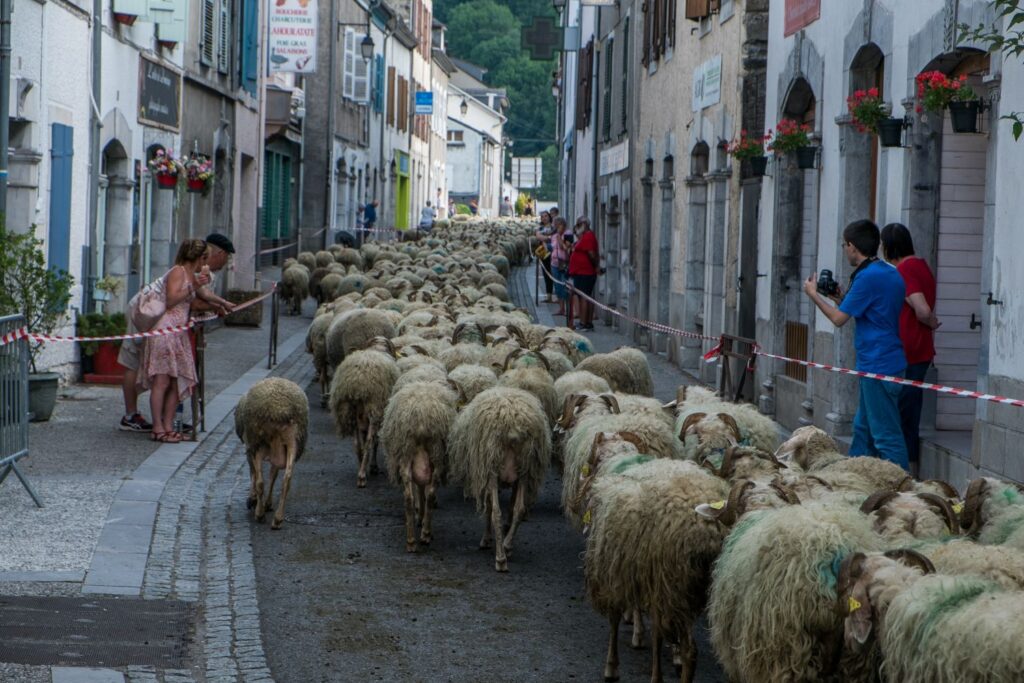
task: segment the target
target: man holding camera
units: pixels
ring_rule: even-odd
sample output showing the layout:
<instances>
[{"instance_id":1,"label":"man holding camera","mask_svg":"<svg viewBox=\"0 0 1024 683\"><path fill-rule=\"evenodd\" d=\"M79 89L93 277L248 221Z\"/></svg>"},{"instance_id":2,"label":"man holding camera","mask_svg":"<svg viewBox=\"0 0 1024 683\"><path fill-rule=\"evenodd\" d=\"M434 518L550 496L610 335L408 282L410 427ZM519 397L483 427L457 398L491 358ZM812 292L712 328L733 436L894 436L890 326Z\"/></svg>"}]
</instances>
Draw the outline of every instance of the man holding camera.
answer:
<instances>
[{"instance_id":1,"label":"man holding camera","mask_svg":"<svg viewBox=\"0 0 1024 683\"><path fill-rule=\"evenodd\" d=\"M856 370L865 372L902 377L906 369L906 361L899 333L899 320L905 296L905 284L897 269L877 258L880 241L880 230L872 221L862 220L849 224L843 232L842 248L850 264L855 267L848 292L844 295L829 271L823 270L818 282L811 276L804 284L804 290L822 313L837 327L843 326L852 318L856 320L855 334ZM908 469L908 456L900 422L899 401L902 389L901 385L861 376L859 383L859 405L854 421L850 455L872 455L880 457ZM826 296L836 302L838 306L829 305L825 300Z\"/></svg>"}]
</instances>

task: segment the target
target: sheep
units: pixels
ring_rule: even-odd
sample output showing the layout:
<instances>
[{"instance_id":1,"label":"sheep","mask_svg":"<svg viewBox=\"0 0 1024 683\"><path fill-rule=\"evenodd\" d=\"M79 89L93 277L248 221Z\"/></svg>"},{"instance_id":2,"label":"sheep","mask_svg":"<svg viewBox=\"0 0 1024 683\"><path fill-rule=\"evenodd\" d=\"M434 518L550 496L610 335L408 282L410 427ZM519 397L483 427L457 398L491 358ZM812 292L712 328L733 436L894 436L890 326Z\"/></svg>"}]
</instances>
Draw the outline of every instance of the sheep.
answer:
<instances>
[{"instance_id":1,"label":"sheep","mask_svg":"<svg viewBox=\"0 0 1024 683\"><path fill-rule=\"evenodd\" d=\"M450 428L455 419L457 395L454 391L439 388L435 383L410 383L394 393L385 410L380 435L386 452L389 479L402 487L405 504L406 552L417 552L416 525L418 520L421 526L419 543L429 545L432 540L432 505L437 489L444 477L446 468L446 445Z\"/></svg>"},{"instance_id":2,"label":"sheep","mask_svg":"<svg viewBox=\"0 0 1024 683\"><path fill-rule=\"evenodd\" d=\"M305 266L311 274L318 266L315 255L311 252L305 251L298 254L296 258L299 263Z\"/></svg>"},{"instance_id":3,"label":"sheep","mask_svg":"<svg viewBox=\"0 0 1024 683\"><path fill-rule=\"evenodd\" d=\"M1024 486L1016 483L1005 482L992 478L979 478L971 482L966 493L961 515L961 523L966 533L983 544L1007 545L1024 551Z\"/></svg>"},{"instance_id":4,"label":"sheep","mask_svg":"<svg viewBox=\"0 0 1024 683\"><path fill-rule=\"evenodd\" d=\"M285 507L295 464L303 454L308 434L308 402L302 389L292 381L274 377L259 381L243 395L236 406L235 417L235 433L245 445L250 474L250 488L246 507L253 509L255 521L262 522L268 509L272 509L273 488L279 471L284 471L280 496L270 528L277 531L283 524ZM265 459L270 463L269 482L264 489L262 465Z\"/></svg>"},{"instance_id":5,"label":"sheep","mask_svg":"<svg viewBox=\"0 0 1024 683\"><path fill-rule=\"evenodd\" d=\"M368 465L372 475L376 472L377 435L392 388L398 378L398 367L394 359L385 353L373 350L353 351L338 366L332 381L330 397L331 410L340 436L354 436L358 463L357 488L366 487Z\"/></svg>"},{"instance_id":6,"label":"sheep","mask_svg":"<svg viewBox=\"0 0 1024 683\"><path fill-rule=\"evenodd\" d=\"M539 399L549 423L553 424L558 415L558 407L556 403L556 396L550 375L543 368L537 367L514 368L505 372L498 378L498 386L519 388L528 391Z\"/></svg>"},{"instance_id":7,"label":"sheep","mask_svg":"<svg viewBox=\"0 0 1024 683\"><path fill-rule=\"evenodd\" d=\"M474 343L457 343L439 354L439 358L445 365L450 370L456 367L467 364L480 365L483 363L486 352L485 347Z\"/></svg>"},{"instance_id":8,"label":"sheep","mask_svg":"<svg viewBox=\"0 0 1024 683\"><path fill-rule=\"evenodd\" d=\"M611 393L611 387L604 378L587 371L575 370L555 379L554 385L558 405L564 405L566 397L573 394L598 394Z\"/></svg>"},{"instance_id":9,"label":"sheep","mask_svg":"<svg viewBox=\"0 0 1024 683\"><path fill-rule=\"evenodd\" d=\"M966 538L960 537L907 544L908 547L925 555L931 560L939 573L952 574L975 575L992 581L1009 590L1024 590L1024 552L1015 548L1004 546L983 545Z\"/></svg>"},{"instance_id":10,"label":"sheep","mask_svg":"<svg viewBox=\"0 0 1024 683\"><path fill-rule=\"evenodd\" d=\"M633 390L625 393L630 393L650 397L654 396L653 380L646 354L639 349L628 347L620 347L608 355L621 359L630 369L633 379Z\"/></svg>"},{"instance_id":11,"label":"sheep","mask_svg":"<svg viewBox=\"0 0 1024 683\"><path fill-rule=\"evenodd\" d=\"M326 400L330 370L327 357L327 347L326 343L327 333L334 319L329 313L315 317L307 334L307 348L312 353L314 367L316 371L321 397L321 407L326 406Z\"/></svg>"},{"instance_id":12,"label":"sheep","mask_svg":"<svg viewBox=\"0 0 1024 683\"><path fill-rule=\"evenodd\" d=\"M354 309L336 317L327 334L327 353L329 365L336 367L349 352L362 348L371 339L378 336L389 338L395 337L395 328L387 312L374 309Z\"/></svg>"},{"instance_id":13,"label":"sheep","mask_svg":"<svg viewBox=\"0 0 1024 683\"><path fill-rule=\"evenodd\" d=\"M478 510L485 515L485 532L480 544L481 548L489 547L492 533L495 547L495 569L500 572L508 571L507 557L511 550L514 536L528 509L536 499L549 463L551 450L550 429L540 401L526 391L505 387L496 387L479 393L459 414L452 426L449 444L453 479L463 483L465 491L476 500ZM499 488L512 486L512 508L509 532L503 536Z\"/></svg>"},{"instance_id":14,"label":"sheep","mask_svg":"<svg viewBox=\"0 0 1024 683\"><path fill-rule=\"evenodd\" d=\"M859 509L872 517L875 531L891 543L896 544L911 542L916 539L939 539L958 534L959 524L956 514L947 500L933 493L901 493L890 491L879 491L868 497Z\"/></svg>"},{"instance_id":15,"label":"sheep","mask_svg":"<svg viewBox=\"0 0 1024 683\"><path fill-rule=\"evenodd\" d=\"M321 287L321 282L323 278L327 276L330 272L327 268L318 267L311 271L309 282L309 293L317 302L318 306L333 300L325 297Z\"/></svg>"},{"instance_id":16,"label":"sheep","mask_svg":"<svg viewBox=\"0 0 1024 683\"><path fill-rule=\"evenodd\" d=\"M335 260L339 263L345 265L354 265L360 270L364 270L364 260L362 255L358 250L351 248L344 248L335 256Z\"/></svg>"},{"instance_id":17,"label":"sheep","mask_svg":"<svg viewBox=\"0 0 1024 683\"><path fill-rule=\"evenodd\" d=\"M715 565L708 610L713 648L730 680L741 681L818 680L826 677L836 661L836 648L842 623L835 609L835 576L832 569L848 552L881 550L884 542L871 528L870 520L856 509L814 503L746 513L731 531Z\"/></svg>"},{"instance_id":18,"label":"sheep","mask_svg":"<svg viewBox=\"0 0 1024 683\"><path fill-rule=\"evenodd\" d=\"M974 576L953 576L933 573L933 566L924 558L917 559L914 568L901 566L890 556L856 554L847 559L843 568L848 579L840 597L845 599L844 641L850 649L864 648L877 624L877 636L885 679L910 683L951 683L955 681L1017 681L1024 666L1024 592L1006 589L993 582Z\"/></svg>"},{"instance_id":19,"label":"sheep","mask_svg":"<svg viewBox=\"0 0 1024 683\"><path fill-rule=\"evenodd\" d=\"M588 537L584 563L585 586L592 606L609 620L608 650L604 671L605 680L618 680L618 628L623 612L637 608L649 613L652 638L652 681L662 681L660 644L664 638L680 644L683 681L693 681L696 664L695 623L705 604L712 563L721 548L724 532L721 526L694 513L696 503L725 495L725 483L691 463L656 459L630 468L621 475L606 474L597 478L592 490L592 527Z\"/></svg>"},{"instance_id":20,"label":"sheep","mask_svg":"<svg viewBox=\"0 0 1024 683\"><path fill-rule=\"evenodd\" d=\"M687 443L687 454L699 459L708 452L734 445L749 445L768 452L775 452L778 441L778 432L775 423L749 404L739 404L723 401L701 401L695 404L689 402L677 406L676 429L680 439ZM695 440L686 441L691 435L696 436Z\"/></svg>"},{"instance_id":21,"label":"sheep","mask_svg":"<svg viewBox=\"0 0 1024 683\"><path fill-rule=\"evenodd\" d=\"M632 368L621 357L608 354L595 354L584 359L575 366L577 371L587 371L604 378L615 392L628 393L636 393L636 379L633 374Z\"/></svg>"},{"instance_id":22,"label":"sheep","mask_svg":"<svg viewBox=\"0 0 1024 683\"><path fill-rule=\"evenodd\" d=\"M402 372L392 387L392 392L396 392L409 385L415 383L430 383L445 384L447 381L447 374L444 369L439 367L435 364L431 363L418 366Z\"/></svg>"},{"instance_id":23,"label":"sheep","mask_svg":"<svg viewBox=\"0 0 1024 683\"><path fill-rule=\"evenodd\" d=\"M315 266L325 268L334 263L335 263L334 256L328 251L322 250L315 253Z\"/></svg>"},{"instance_id":24,"label":"sheep","mask_svg":"<svg viewBox=\"0 0 1024 683\"><path fill-rule=\"evenodd\" d=\"M448 374L448 378L459 386L463 391L467 401L471 401L478 394L497 385L497 378L491 369L471 364L463 364L452 369Z\"/></svg>"},{"instance_id":25,"label":"sheep","mask_svg":"<svg viewBox=\"0 0 1024 683\"><path fill-rule=\"evenodd\" d=\"M547 361L547 365L552 378L556 380L564 375L574 371L574 367L572 362L566 354L548 349L540 349L537 353Z\"/></svg>"},{"instance_id":26,"label":"sheep","mask_svg":"<svg viewBox=\"0 0 1024 683\"><path fill-rule=\"evenodd\" d=\"M302 266L297 264L286 269L282 275L280 291L280 297L290 304L289 309L295 315L301 314L303 301L309 294L309 272Z\"/></svg>"},{"instance_id":27,"label":"sheep","mask_svg":"<svg viewBox=\"0 0 1024 683\"><path fill-rule=\"evenodd\" d=\"M334 272L327 272L319 281L319 290L320 298L318 302L329 301L333 301L343 294L339 291L342 281L342 276Z\"/></svg>"}]
</instances>

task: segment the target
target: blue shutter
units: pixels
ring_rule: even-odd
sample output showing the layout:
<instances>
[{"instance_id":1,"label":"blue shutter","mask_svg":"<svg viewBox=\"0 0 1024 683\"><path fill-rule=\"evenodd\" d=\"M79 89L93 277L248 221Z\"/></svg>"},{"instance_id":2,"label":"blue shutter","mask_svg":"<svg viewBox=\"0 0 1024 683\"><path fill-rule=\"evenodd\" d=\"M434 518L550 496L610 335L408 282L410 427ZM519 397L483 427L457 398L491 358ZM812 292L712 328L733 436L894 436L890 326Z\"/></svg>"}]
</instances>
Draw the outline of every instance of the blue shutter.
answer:
<instances>
[{"instance_id":1,"label":"blue shutter","mask_svg":"<svg viewBox=\"0 0 1024 683\"><path fill-rule=\"evenodd\" d=\"M258 12L259 8L257 0L244 0L242 10L243 14L241 44L241 81L243 89L255 96L257 92L258 70L258 40L259 36L258 23Z\"/></svg>"},{"instance_id":2,"label":"blue shutter","mask_svg":"<svg viewBox=\"0 0 1024 683\"><path fill-rule=\"evenodd\" d=\"M52 124L49 218L48 251L48 263L51 269L69 270L71 223L70 225L73 151L73 128L60 124Z\"/></svg>"},{"instance_id":3,"label":"blue shutter","mask_svg":"<svg viewBox=\"0 0 1024 683\"><path fill-rule=\"evenodd\" d=\"M384 76L385 70L385 60L383 55L379 54L375 56L375 80L373 106L376 113L380 113L383 111L385 87L385 80Z\"/></svg>"}]
</instances>

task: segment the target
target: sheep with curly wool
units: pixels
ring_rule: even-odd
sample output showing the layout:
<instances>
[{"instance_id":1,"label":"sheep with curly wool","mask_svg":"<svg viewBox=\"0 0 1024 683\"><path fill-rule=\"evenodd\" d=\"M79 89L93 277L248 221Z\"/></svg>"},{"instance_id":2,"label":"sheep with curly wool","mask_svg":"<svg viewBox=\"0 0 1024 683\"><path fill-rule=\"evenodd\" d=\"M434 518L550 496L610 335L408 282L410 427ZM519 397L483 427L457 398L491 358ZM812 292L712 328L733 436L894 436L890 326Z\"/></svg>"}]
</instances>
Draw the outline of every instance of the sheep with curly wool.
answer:
<instances>
[{"instance_id":1,"label":"sheep with curly wool","mask_svg":"<svg viewBox=\"0 0 1024 683\"><path fill-rule=\"evenodd\" d=\"M618 628L623 614L638 608L650 616L652 664L651 681L661 681L661 643L666 640L679 644L683 682L693 682L697 652L694 634L696 621L705 606L712 565L721 548L724 536L724 528L694 512L696 504L726 495L726 484L692 463L655 459L626 469L620 474L609 473L598 477L591 491L591 527L584 559L584 572L587 594L593 608L609 620L608 650L604 670L605 680L618 680Z\"/></svg>"},{"instance_id":2,"label":"sheep with curly wool","mask_svg":"<svg viewBox=\"0 0 1024 683\"><path fill-rule=\"evenodd\" d=\"M311 324L307 333L307 349L313 354L313 363L320 389L321 401L321 407L325 407L328 393L328 383L333 371L333 367L329 365L327 355L327 334L334 319L331 313L316 316Z\"/></svg>"},{"instance_id":3,"label":"sheep with curly wool","mask_svg":"<svg viewBox=\"0 0 1024 683\"><path fill-rule=\"evenodd\" d=\"M455 382L462 390L468 403L478 394L497 385L498 379L492 369L473 364L464 364L454 367L448 374L448 379Z\"/></svg>"},{"instance_id":4,"label":"sheep with curly wool","mask_svg":"<svg viewBox=\"0 0 1024 683\"><path fill-rule=\"evenodd\" d=\"M647 356L643 351L632 347L620 347L608 354L620 359L629 367L633 378L632 391L624 392L648 397L654 396L653 380Z\"/></svg>"},{"instance_id":5,"label":"sheep with curly wool","mask_svg":"<svg viewBox=\"0 0 1024 683\"><path fill-rule=\"evenodd\" d=\"M383 418L380 435L387 457L387 467L390 480L402 488L405 505L406 547L408 553L417 551L416 527L418 522L420 526L419 543L429 545L432 540L432 504L447 469L447 442L450 429L456 417L457 393L446 387L440 387L434 383L415 382L406 385L394 393L388 402Z\"/></svg>"},{"instance_id":6,"label":"sheep with curly wool","mask_svg":"<svg viewBox=\"0 0 1024 683\"><path fill-rule=\"evenodd\" d=\"M836 610L836 566L851 551L881 551L885 542L872 530L870 520L857 509L813 503L808 505L792 505L777 509L748 512L734 526L715 565L708 610L713 648L728 677L738 681L814 681L828 679L837 660L842 621Z\"/></svg>"},{"instance_id":7,"label":"sheep with curly wool","mask_svg":"<svg viewBox=\"0 0 1024 683\"><path fill-rule=\"evenodd\" d=\"M909 543L905 546L923 554L933 562L937 571L944 574L971 575L990 580L1009 590L1024 590L1024 551L1005 546L984 545L963 537Z\"/></svg>"},{"instance_id":8,"label":"sheep with curly wool","mask_svg":"<svg viewBox=\"0 0 1024 683\"><path fill-rule=\"evenodd\" d=\"M288 312L297 315L301 313L302 303L309 295L309 272L303 265L297 264L283 270L280 286L280 297L289 303Z\"/></svg>"},{"instance_id":9,"label":"sheep with curly wool","mask_svg":"<svg viewBox=\"0 0 1024 683\"><path fill-rule=\"evenodd\" d=\"M624 393L636 393L636 381L631 366L621 357L605 353L591 355L579 362L576 366L576 371L587 371L603 378L608 382L613 391Z\"/></svg>"},{"instance_id":10,"label":"sheep with curly wool","mask_svg":"<svg viewBox=\"0 0 1024 683\"><path fill-rule=\"evenodd\" d=\"M418 353L413 349L420 348L419 345L413 345L407 348L410 350L401 352L398 361L399 370L403 374L415 368L423 366L432 366L444 372L446 367L438 360L425 353Z\"/></svg>"},{"instance_id":11,"label":"sheep with curly wool","mask_svg":"<svg viewBox=\"0 0 1024 683\"><path fill-rule=\"evenodd\" d=\"M957 535L959 531L959 521L951 504L945 499L933 493L901 493L888 490L882 490L874 493L865 500L859 509L871 517L876 532L894 546L908 543L918 540L942 539Z\"/></svg>"},{"instance_id":12,"label":"sheep with curly wool","mask_svg":"<svg viewBox=\"0 0 1024 683\"><path fill-rule=\"evenodd\" d=\"M983 544L1004 545L1024 550L1024 485L1018 483L1002 481L994 478L979 478L971 482L966 492L961 515L961 523L966 533Z\"/></svg>"},{"instance_id":13,"label":"sheep with curly wool","mask_svg":"<svg viewBox=\"0 0 1024 683\"><path fill-rule=\"evenodd\" d=\"M305 266L310 273L317 269L318 266L315 254L313 252L306 251L298 253L296 259L300 264Z\"/></svg>"},{"instance_id":14,"label":"sheep with curly wool","mask_svg":"<svg viewBox=\"0 0 1024 683\"><path fill-rule=\"evenodd\" d=\"M498 379L498 386L517 388L527 391L536 397L540 401L550 425L553 425L558 416L558 409L553 382L549 373L542 367L519 367L504 372Z\"/></svg>"},{"instance_id":15,"label":"sheep with curly wool","mask_svg":"<svg viewBox=\"0 0 1024 683\"><path fill-rule=\"evenodd\" d=\"M319 282L319 287L320 301L333 301L342 295L340 288L342 280L342 275L333 272L329 272L321 278Z\"/></svg>"},{"instance_id":16,"label":"sheep with curly wool","mask_svg":"<svg viewBox=\"0 0 1024 683\"><path fill-rule=\"evenodd\" d=\"M389 312L373 309L354 309L337 317L328 331L327 340L328 359L332 366L337 366L348 353L363 348L370 339L378 337L392 338L396 336L395 327Z\"/></svg>"},{"instance_id":17,"label":"sheep with curly wool","mask_svg":"<svg viewBox=\"0 0 1024 683\"><path fill-rule=\"evenodd\" d=\"M325 268L336 262L330 251L322 250L315 253L315 266Z\"/></svg>"},{"instance_id":18,"label":"sheep with curly wool","mask_svg":"<svg viewBox=\"0 0 1024 683\"><path fill-rule=\"evenodd\" d=\"M698 461L711 452L735 445L748 445L769 452L775 452L778 442L778 431L774 422L750 404L741 404L724 401L702 401L696 404L687 402L677 407L676 422L676 433L686 445L687 454Z\"/></svg>"},{"instance_id":19,"label":"sheep with curly wool","mask_svg":"<svg viewBox=\"0 0 1024 683\"><path fill-rule=\"evenodd\" d=\"M556 393L556 401L559 406L564 406L566 397L570 395L599 394L611 393L611 388L606 379L587 371L573 370L555 379L554 386Z\"/></svg>"},{"instance_id":20,"label":"sheep with curly wool","mask_svg":"<svg viewBox=\"0 0 1024 683\"><path fill-rule=\"evenodd\" d=\"M275 510L271 528L280 529L283 523L285 507L295 464L303 454L308 434L308 402L302 389L292 381L281 378L266 378L254 384L238 402L235 413L235 432L245 446L250 472L250 489L247 502L248 507L253 509L256 521L262 522L267 510L272 508L273 488L279 471L284 471L280 496ZM263 460L269 462L269 481L265 488L263 478Z\"/></svg>"},{"instance_id":21,"label":"sheep with curly wool","mask_svg":"<svg viewBox=\"0 0 1024 683\"><path fill-rule=\"evenodd\" d=\"M335 371L331 386L330 405L339 436L353 436L359 467L357 477L357 487L362 488L366 486L368 467L370 474L376 473L376 455L379 430L392 388L398 379L399 371L396 361L388 354L373 350L361 350L348 354Z\"/></svg>"},{"instance_id":22,"label":"sheep with curly wool","mask_svg":"<svg viewBox=\"0 0 1024 683\"><path fill-rule=\"evenodd\" d=\"M553 379L556 380L566 374L574 371L573 363L567 355L563 353L549 349L541 349L536 352L546 360L548 369Z\"/></svg>"},{"instance_id":23,"label":"sheep with curly wool","mask_svg":"<svg viewBox=\"0 0 1024 683\"><path fill-rule=\"evenodd\" d=\"M358 249L351 248L344 248L339 251L335 257L335 260L339 263L348 266L355 266L360 270L364 270L364 261L363 256Z\"/></svg>"},{"instance_id":24,"label":"sheep with curly wool","mask_svg":"<svg viewBox=\"0 0 1024 683\"><path fill-rule=\"evenodd\" d=\"M516 531L538 494L549 464L551 447L550 430L547 418L538 399L526 391L505 387L497 387L479 393L458 415L451 429L449 444L451 479L463 484L466 494L475 498L478 510L485 514L485 531L480 547L489 547L493 533L496 571L508 571L507 559ZM512 487L512 509L508 534L503 534L502 513L499 496L500 487Z\"/></svg>"},{"instance_id":25,"label":"sheep with curly wool","mask_svg":"<svg viewBox=\"0 0 1024 683\"><path fill-rule=\"evenodd\" d=\"M443 351L439 354L438 359L450 370L462 365L472 364L473 365L483 365L486 354L486 348L480 344L468 342L469 343L458 343Z\"/></svg>"},{"instance_id":26,"label":"sheep with curly wool","mask_svg":"<svg viewBox=\"0 0 1024 683\"><path fill-rule=\"evenodd\" d=\"M416 383L430 383L445 384L447 381L447 374L443 367L439 367L436 363L430 363L416 366L402 372L392 387L392 394L411 384Z\"/></svg>"},{"instance_id":27,"label":"sheep with curly wool","mask_svg":"<svg viewBox=\"0 0 1024 683\"><path fill-rule=\"evenodd\" d=\"M912 568L902 565L891 556L858 554L847 559L845 600L844 643L861 660L864 654L855 650L867 648L875 631L885 679L905 683L949 683L965 681L1018 681L1024 668L1024 592L1005 588L996 583L976 576L936 574L927 559L919 559Z\"/></svg>"}]
</instances>

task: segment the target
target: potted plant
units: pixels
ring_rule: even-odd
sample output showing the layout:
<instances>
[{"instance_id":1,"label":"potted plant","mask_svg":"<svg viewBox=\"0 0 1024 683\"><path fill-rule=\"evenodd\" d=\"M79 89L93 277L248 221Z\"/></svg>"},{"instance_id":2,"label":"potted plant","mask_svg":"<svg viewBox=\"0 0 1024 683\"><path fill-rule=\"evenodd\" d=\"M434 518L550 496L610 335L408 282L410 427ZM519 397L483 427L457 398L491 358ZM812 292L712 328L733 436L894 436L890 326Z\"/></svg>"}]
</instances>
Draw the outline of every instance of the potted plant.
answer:
<instances>
[{"instance_id":1,"label":"potted plant","mask_svg":"<svg viewBox=\"0 0 1024 683\"><path fill-rule=\"evenodd\" d=\"M945 108L949 109L952 130L956 133L976 133L978 117L981 108L981 104L972 88L966 83L967 77L965 74L953 79L938 71L927 71L916 76L918 104L917 111L941 112Z\"/></svg>"},{"instance_id":2,"label":"potted plant","mask_svg":"<svg viewBox=\"0 0 1024 683\"><path fill-rule=\"evenodd\" d=\"M79 342L84 364L87 357L91 362L91 371L83 373L85 382L91 383L119 384L126 369L116 361L121 341L83 341ZM127 327L124 313L119 312L114 314L91 313L78 316L76 323L77 335L81 337L100 337L119 336L125 334Z\"/></svg>"},{"instance_id":3,"label":"potted plant","mask_svg":"<svg viewBox=\"0 0 1024 683\"><path fill-rule=\"evenodd\" d=\"M807 124L801 124L792 119L783 118L777 125L773 135L771 131L768 131L772 138L768 145L768 149L778 154L794 154L797 160L799 169L809 169L814 168L814 162L817 150L811 143L810 139L811 127Z\"/></svg>"},{"instance_id":4,"label":"potted plant","mask_svg":"<svg viewBox=\"0 0 1024 683\"><path fill-rule=\"evenodd\" d=\"M159 187L163 189L174 189L179 181L179 172L181 167L180 163L173 158L173 152L158 149L153 158L148 161L148 167L153 176L156 180Z\"/></svg>"},{"instance_id":5,"label":"potted plant","mask_svg":"<svg viewBox=\"0 0 1024 683\"><path fill-rule=\"evenodd\" d=\"M0 221L0 315L22 314L28 328L32 333L53 334L65 320L73 279L66 271L48 268L41 241L35 238L33 231L23 234L10 233ZM58 373L38 373L37 363L42 343L29 341L30 363L29 387L30 393L30 410L34 422L48 420L55 406L60 377Z\"/></svg>"},{"instance_id":6,"label":"potted plant","mask_svg":"<svg viewBox=\"0 0 1024 683\"><path fill-rule=\"evenodd\" d=\"M205 193L212 184L214 178L213 165L210 158L202 154L195 153L185 158L182 164L185 170L188 192L201 193Z\"/></svg>"},{"instance_id":7,"label":"potted plant","mask_svg":"<svg viewBox=\"0 0 1024 683\"><path fill-rule=\"evenodd\" d=\"M883 147L898 147L902 145L902 133L904 126L904 119L891 117L891 106L882 100L878 88L873 87L866 90L857 90L847 98L848 109L855 129L863 133L871 133L878 136L880 143Z\"/></svg>"},{"instance_id":8,"label":"potted plant","mask_svg":"<svg viewBox=\"0 0 1024 683\"><path fill-rule=\"evenodd\" d=\"M94 286L93 299L99 302L105 302L109 301L119 293L123 286L123 281L119 278L113 276L107 275L96 282Z\"/></svg>"},{"instance_id":9,"label":"potted plant","mask_svg":"<svg viewBox=\"0 0 1024 683\"><path fill-rule=\"evenodd\" d=\"M747 130L741 130L739 139L730 144L727 148L727 153L736 159L749 161L751 170L753 176L759 177L765 174L767 163L767 158L765 154L765 143L771 139L770 134L759 137L749 137Z\"/></svg>"}]
</instances>

